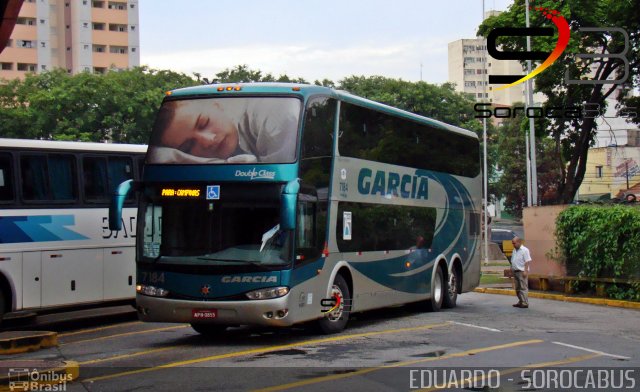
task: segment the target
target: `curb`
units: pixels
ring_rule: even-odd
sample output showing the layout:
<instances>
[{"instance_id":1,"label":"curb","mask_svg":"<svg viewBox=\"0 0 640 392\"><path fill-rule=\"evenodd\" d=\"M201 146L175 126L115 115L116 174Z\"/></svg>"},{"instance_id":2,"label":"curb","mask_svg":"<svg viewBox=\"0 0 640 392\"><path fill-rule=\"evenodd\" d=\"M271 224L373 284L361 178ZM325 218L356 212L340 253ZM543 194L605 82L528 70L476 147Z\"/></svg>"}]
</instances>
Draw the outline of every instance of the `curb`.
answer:
<instances>
[{"instance_id":1,"label":"curb","mask_svg":"<svg viewBox=\"0 0 640 392\"><path fill-rule=\"evenodd\" d=\"M54 347L58 345L56 332L40 331L11 331L0 333L0 355L5 355L21 353L38 350L44 348Z\"/></svg>"},{"instance_id":2,"label":"curb","mask_svg":"<svg viewBox=\"0 0 640 392\"><path fill-rule=\"evenodd\" d=\"M556 294L545 293L537 292L533 292L529 291L529 298L536 298L569 302L583 303L588 304L633 309L640 309L640 302L607 299L602 298L575 297ZM516 294L514 289L501 289L480 287L474 289L474 292L489 294L495 294L515 296Z\"/></svg>"},{"instance_id":3,"label":"curb","mask_svg":"<svg viewBox=\"0 0 640 392\"><path fill-rule=\"evenodd\" d=\"M63 391L66 389L66 383L71 382L79 377L79 363L76 361L57 361L35 360L25 360L21 361L12 361L9 369L4 365L0 368L6 370L6 376L0 378L0 391L30 391L34 390L47 391L52 391L56 390ZM34 379L33 373L37 374Z\"/></svg>"}]
</instances>

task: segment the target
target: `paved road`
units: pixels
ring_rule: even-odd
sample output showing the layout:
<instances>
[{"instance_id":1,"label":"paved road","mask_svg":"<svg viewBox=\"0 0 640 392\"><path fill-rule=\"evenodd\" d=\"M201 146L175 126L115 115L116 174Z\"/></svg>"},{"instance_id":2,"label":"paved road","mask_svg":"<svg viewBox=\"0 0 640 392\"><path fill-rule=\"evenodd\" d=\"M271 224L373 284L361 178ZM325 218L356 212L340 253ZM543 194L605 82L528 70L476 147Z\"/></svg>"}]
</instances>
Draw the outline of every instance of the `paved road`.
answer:
<instances>
[{"instance_id":1,"label":"paved road","mask_svg":"<svg viewBox=\"0 0 640 392\"><path fill-rule=\"evenodd\" d=\"M476 376L465 382L466 390L480 390L483 385L502 391L519 390L548 390L559 373L558 367L572 367L573 373L564 373L564 382L586 383L595 373L601 383L605 376L609 382L621 382L640 389L640 311L533 299L528 310L513 308L514 298L498 295L471 293L460 296L458 308L437 313L424 313L409 307L385 309L356 316L344 333L328 336L317 335L309 328L274 330L236 328L215 339L207 339L197 334L188 325L148 324L135 321L60 333L58 348L8 357L1 367L9 367L12 361L41 359L74 360L80 363L80 379L66 386L67 391L162 391L229 390L363 391L408 390L421 386L429 390L436 384L455 378L461 386L467 376ZM608 372L597 375L598 369Z\"/></svg>"}]
</instances>

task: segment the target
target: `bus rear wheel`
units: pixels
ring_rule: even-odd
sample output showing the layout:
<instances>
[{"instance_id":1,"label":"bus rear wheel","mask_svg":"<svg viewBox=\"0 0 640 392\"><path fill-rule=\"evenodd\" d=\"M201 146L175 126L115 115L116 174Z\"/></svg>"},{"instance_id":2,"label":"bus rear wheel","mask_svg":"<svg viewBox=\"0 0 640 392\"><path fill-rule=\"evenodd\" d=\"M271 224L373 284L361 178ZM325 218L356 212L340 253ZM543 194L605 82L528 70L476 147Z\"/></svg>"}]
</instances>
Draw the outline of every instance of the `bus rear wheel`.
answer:
<instances>
[{"instance_id":1,"label":"bus rear wheel","mask_svg":"<svg viewBox=\"0 0 640 392\"><path fill-rule=\"evenodd\" d=\"M191 323L191 327L197 332L202 335L208 337L216 337L221 335L226 331L227 327L222 325L209 324L199 323Z\"/></svg>"},{"instance_id":2,"label":"bus rear wheel","mask_svg":"<svg viewBox=\"0 0 640 392\"><path fill-rule=\"evenodd\" d=\"M426 304L429 311L435 312L440 310L442 306L443 301L444 293L446 286L444 281L444 277L442 269L439 265L434 271L435 275L433 282L431 286L431 297L428 299Z\"/></svg>"},{"instance_id":3,"label":"bus rear wheel","mask_svg":"<svg viewBox=\"0 0 640 392\"><path fill-rule=\"evenodd\" d=\"M342 275L336 275L331 290L331 297L336 299L336 308L325 313L323 318L318 321L318 326L321 332L325 334L331 334L339 332L345 328L348 321L351 307L351 298L348 286Z\"/></svg>"},{"instance_id":4,"label":"bus rear wheel","mask_svg":"<svg viewBox=\"0 0 640 392\"><path fill-rule=\"evenodd\" d=\"M454 264L454 266L450 274L449 281L446 288L445 294L443 300L443 308L455 308L457 304L458 289L459 281L458 271Z\"/></svg>"}]
</instances>

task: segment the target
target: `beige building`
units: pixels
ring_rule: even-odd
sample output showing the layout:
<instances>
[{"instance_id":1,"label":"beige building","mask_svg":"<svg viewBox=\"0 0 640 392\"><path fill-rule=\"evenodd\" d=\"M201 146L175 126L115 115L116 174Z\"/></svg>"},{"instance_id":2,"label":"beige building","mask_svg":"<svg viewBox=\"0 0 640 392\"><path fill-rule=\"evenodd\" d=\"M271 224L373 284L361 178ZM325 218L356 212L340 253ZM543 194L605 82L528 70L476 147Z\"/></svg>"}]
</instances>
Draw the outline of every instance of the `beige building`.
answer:
<instances>
[{"instance_id":1,"label":"beige building","mask_svg":"<svg viewBox=\"0 0 640 392\"><path fill-rule=\"evenodd\" d=\"M614 145L597 148L591 148L588 153L585 176L579 190L577 198L581 200L609 199L621 195L632 193L640 195L640 130L627 130L626 145Z\"/></svg>"},{"instance_id":2,"label":"beige building","mask_svg":"<svg viewBox=\"0 0 640 392\"><path fill-rule=\"evenodd\" d=\"M88 72L103 73L110 69L124 69L139 66L139 39L138 0L97 1L93 0L24 0L14 29L8 44L0 56L0 79L23 78L26 72L40 72L61 67L71 73Z\"/></svg>"},{"instance_id":3,"label":"beige building","mask_svg":"<svg viewBox=\"0 0 640 392\"><path fill-rule=\"evenodd\" d=\"M523 69L519 62L514 60L496 60L490 57L486 50L486 41L483 37L473 39L462 39L448 43L448 81L456 84L456 91L469 94L476 100L482 100L497 105L506 105L511 106L517 102L525 102L525 83L498 91L494 90L503 85L488 85L488 75L492 74L499 75L524 75Z\"/></svg>"}]
</instances>

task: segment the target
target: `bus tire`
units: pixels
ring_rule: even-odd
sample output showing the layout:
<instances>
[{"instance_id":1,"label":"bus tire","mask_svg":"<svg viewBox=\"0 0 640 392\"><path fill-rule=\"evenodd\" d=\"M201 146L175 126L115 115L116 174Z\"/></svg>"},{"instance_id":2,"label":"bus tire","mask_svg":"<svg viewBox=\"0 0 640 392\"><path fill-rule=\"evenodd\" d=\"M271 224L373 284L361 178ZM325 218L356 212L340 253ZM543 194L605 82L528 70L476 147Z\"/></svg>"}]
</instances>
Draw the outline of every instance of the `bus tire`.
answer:
<instances>
[{"instance_id":1,"label":"bus tire","mask_svg":"<svg viewBox=\"0 0 640 392\"><path fill-rule=\"evenodd\" d=\"M0 325L2 324L2 320L6 311L6 297L3 289L0 288Z\"/></svg>"},{"instance_id":2,"label":"bus tire","mask_svg":"<svg viewBox=\"0 0 640 392\"><path fill-rule=\"evenodd\" d=\"M460 278L458 274L458 270L454 264L454 267L452 268L443 298L443 304L442 304L444 308L455 308L457 304L458 288Z\"/></svg>"},{"instance_id":3,"label":"bus tire","mask_svg":"<svg viewBox=\"0 0 640 392\"><path fill-rule=\"evenodd\" d=\"M340 332L345 328L348 322L351 308L351 296L348 285L342 275L338 274L335 278L331 289L332 297L336 296L340 298L340 303L335 311L325 313L323 318L318 320L318 326L321 332L325 334L331 334Z\"/></svg>"},{"instance_id":4,"label":"bus tire","mask_svg":"<svg viewBox=\"0 0 640 392\"><path fill-rule=\"evenodd\" d=\"M442 269L439 265L434 272L436 274L433 280L431 287L431 295L426 304L429 311L436 312L440 310L442 306L444 294L446 287L444 280Z\"/></svg>"},{"instance_id":5,"label":"bus tire","mask_svg":"<svg viewBox=\"0 0 640 392\"><path fill-rule=\"evenodd\" d=\"M226 330L228 326L212 324L198 323L191 323L191 327L197 332L202 335L208 337L217 337L223 334Z\"/></svg>"}]
</instances>

